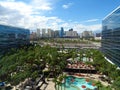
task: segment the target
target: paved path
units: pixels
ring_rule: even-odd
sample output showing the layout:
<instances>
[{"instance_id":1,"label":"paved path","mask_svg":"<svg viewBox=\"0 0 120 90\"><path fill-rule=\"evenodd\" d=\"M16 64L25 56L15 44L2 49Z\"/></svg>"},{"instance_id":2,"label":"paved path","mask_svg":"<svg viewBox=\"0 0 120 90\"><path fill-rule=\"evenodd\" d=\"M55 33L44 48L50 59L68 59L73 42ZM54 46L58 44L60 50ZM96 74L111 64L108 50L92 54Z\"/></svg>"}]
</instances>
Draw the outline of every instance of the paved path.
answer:
<instances>
[{"instance_id":1,"label":"paved path","mask_svg":"<svg viewBox=\"0 0 120 90\"><path fill-rule=\"evenodd\" d=\"M48 81L46 80L48 84L43 84L41 88L40 86L40 90L55 90L54 85L55 87L54 81L53 83L52 79L51 77L50 81Z\"/></svg>"},{"instance_id":2,"label":"paved path","mask_svg":"<svg viewBox=\"0 0 120 90\"><path fill-rule=\"evenodd\" d=\"M102 75L94 74L92 74L88 77L96 81L99 81L103 84L101 85L109 86L110 85L107 81L103 81L98 77Z\"/></svg>"}]
</instances>

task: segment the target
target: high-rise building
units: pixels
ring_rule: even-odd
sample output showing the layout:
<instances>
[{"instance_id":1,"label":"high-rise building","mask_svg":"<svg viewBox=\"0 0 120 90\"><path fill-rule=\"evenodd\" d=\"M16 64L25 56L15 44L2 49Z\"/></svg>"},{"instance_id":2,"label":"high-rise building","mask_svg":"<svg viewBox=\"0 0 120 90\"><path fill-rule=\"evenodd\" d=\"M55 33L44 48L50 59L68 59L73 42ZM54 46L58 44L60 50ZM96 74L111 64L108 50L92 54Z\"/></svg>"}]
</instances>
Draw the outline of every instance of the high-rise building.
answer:
<instances>
[{"instance_id":1,"label":"high-rise building","mask_svg":"<svg viewBox=\"0 0 120 90\"><path fill-rule=\"evenodd\" d=\"M40 30L41 29L37 29L37 38L40 38L41 37Z\"/></svg>"},{"instance_id":2,"label":"high-rise building","mask_svg":"<svg viewBox=\"0 0 120 90\"><path fill-rule=\"evenodd\" d=\"M47 35L48 33L48 37L52 38L53 36L54 38L54 31L51 29L49 28L47 29L48 31Z\"/></svg>"},{"instance_id":3,"label":"high-rise building","mask_svg":"<svg viewBox=\"0 0 120 90\"><path fill-rule=\"evenodd\" d=\"M64 30L62 26L61 29L59 32L59 35L61 39L64 35Z\"/></svg>"},{"instance_id":4,"label":"high-rise building","mask_svg":"<svg viewBox=\"0 0 120 90\"><path fill-rule=\"evenodd\" d=\"M101 40L101 33L96 33L94 39L97 40Z\"/></svg>"},{"instance_id":5,"label":"high-rise building","mask_svg":"<svg viewBox=\"0 0 120 90\"><path fill-rule=\"evenodd\" d=\"M95 37L96 36L97 37L101 37L101 33L96 33Z\"/></svg>"},{"instance_id":6,"label":"high-rise building","mask_svg":"<svg viewBox=\"0 0 120 90\"><path fill-rule=\"evenodd\" d=\"M46 37L46 29L44 27L42 30L42 37Z\"/></svg>"},{"instance_id":7,"label":"high-rise building","mask_svg":"<svg viewBox=\"0 0 120 90\"><path fill-rule=\"evenodd\" d=\"M92 31L83 31L82 34L82 38L84 38L88 39L94 37L94 35Z\"/></svg>"},{"instance_id":8,"label":"high-rise building","mask_svg":"<svg viewBox=\"0 0 120 90\"><path fill-rule=\"evenodd\" d=\"M79 36L78 35L77 31L73 31L73 29L69 29L69 31L65 31L65 37L75 38Z\"/></svg>"},{"instance_id":9,"label":"high-rise building","mask_svg":"<svg viewBox=\"0 0 120 90\"><path fill-rule=\"evenodd\" d=\"M114 63L120 67L120 6L112 12L103 19L102 24L102 50L106 58Z\"/></svg>"},{"instance_id":10,"label":"high-rise building","mask_svg":"<svg viewBox=\"0 0 120 90\"><path fill-rule=\"evenodd\" d=\"M30 43L30 31L27 29L20 28L9 26L4 25L0 25L0 52L6 49L9 49L14 47L18 47L22 45L25 45Z\"/></svg>"},{"instance_id":11,"label":"high-rise building","mask_svg":"<svg viewBox=\"0 0 120 90\"><path fill-rule=\"evenodd\" d=\"M36 34L36 32L32 32L30 35L30 40L36 40L38 38Z\"/></svg>"},{"instance_id":12,"label":"high-rise building","mask_svg":"<svg viewBox=\"0 0 120 90\"><path fill-rule=\"evenodd\" d=\"M55 30L57 31L54 31L54 37L57 38L59 37L59 30Z\"/></svg>"}]
</instances>

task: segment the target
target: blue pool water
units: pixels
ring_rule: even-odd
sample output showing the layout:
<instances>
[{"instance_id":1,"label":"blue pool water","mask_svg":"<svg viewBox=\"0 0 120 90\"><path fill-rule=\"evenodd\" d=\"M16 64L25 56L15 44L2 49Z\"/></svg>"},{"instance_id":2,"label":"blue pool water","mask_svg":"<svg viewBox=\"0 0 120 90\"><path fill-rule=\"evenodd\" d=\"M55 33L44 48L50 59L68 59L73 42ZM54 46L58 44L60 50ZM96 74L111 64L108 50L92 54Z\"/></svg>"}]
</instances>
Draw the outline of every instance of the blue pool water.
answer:
<instances>
[{"instance_id":1,"label":"blue pool water","mask_svg":"<svg viewBox=\"0 0 120 90\"><path fill-rule=\"evenodd\" d=\"M93 86L92 83L93 82L86 82L86 79L84 78L79 78L71 76L68 76L67 78L66 76L65 83L61 83L63 84L58 87L63 89L62 90L64 90L65 87L65 90L87 90L89 87L90 90L94 90L98 87L97 86ZM82 88L83 85L87 87L86 88ZM60 90L62 89L58 89Z\"/></svg>"}]
</instances>

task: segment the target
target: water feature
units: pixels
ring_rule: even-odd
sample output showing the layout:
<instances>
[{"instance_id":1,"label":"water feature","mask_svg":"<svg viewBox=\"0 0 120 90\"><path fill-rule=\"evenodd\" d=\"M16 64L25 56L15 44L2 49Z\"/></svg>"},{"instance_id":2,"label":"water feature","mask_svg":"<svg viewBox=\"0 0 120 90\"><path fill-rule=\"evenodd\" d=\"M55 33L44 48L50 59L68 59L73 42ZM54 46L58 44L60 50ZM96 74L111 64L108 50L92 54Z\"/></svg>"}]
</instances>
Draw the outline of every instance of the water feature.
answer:
<instances>
[{"instance_id":1,"label":"water feature","mask_svg":"<svg viewBox=\"0 0 120 90\"><path fill-rule=\"evenodd\" d=\"M62 90L65 90L63 89L68 90L96 90L97 86L94 85L96 84L94 84L90 81L88 80L87 82L85 78L80 78L72 76L68 76L67 78L66 76L65 82L58 86L61 88L58 90L61 90L62 87Z\"/></svg>"}]
</instances>

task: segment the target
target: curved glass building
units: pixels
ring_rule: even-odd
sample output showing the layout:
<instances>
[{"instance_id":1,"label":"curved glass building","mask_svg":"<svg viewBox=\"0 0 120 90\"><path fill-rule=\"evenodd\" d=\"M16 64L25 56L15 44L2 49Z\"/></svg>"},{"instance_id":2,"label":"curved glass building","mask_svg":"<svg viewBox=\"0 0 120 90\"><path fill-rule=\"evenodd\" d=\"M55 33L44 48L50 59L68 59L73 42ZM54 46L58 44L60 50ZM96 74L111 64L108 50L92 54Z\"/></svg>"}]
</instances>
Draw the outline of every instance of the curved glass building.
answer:
<instances>
[{"instance_id":1,"label":"curved glass building","mask_svg":"<svg viewBox=\"0 0 120 90\"><path fill-rule=\"evenodd\" d=\"M0 25L0 52L1 52L6 49L9 49L15 47L19 47L21 45L25 45L30 43L29 36L30 38L30 31L27 29L20 28L9 26L4 25Z\"/></svg>"},{"instance_id":2,"label":"curved glass building","mask_svg":"<svg viewBox=\"0 0 120 90\"><path fill-rule=\"evenodd\" d=\"M120 6L117 8L103 19L102 24L102 50L106 58L111 61L115 64L120 67Z\"/></svg>"}]
</instances>

